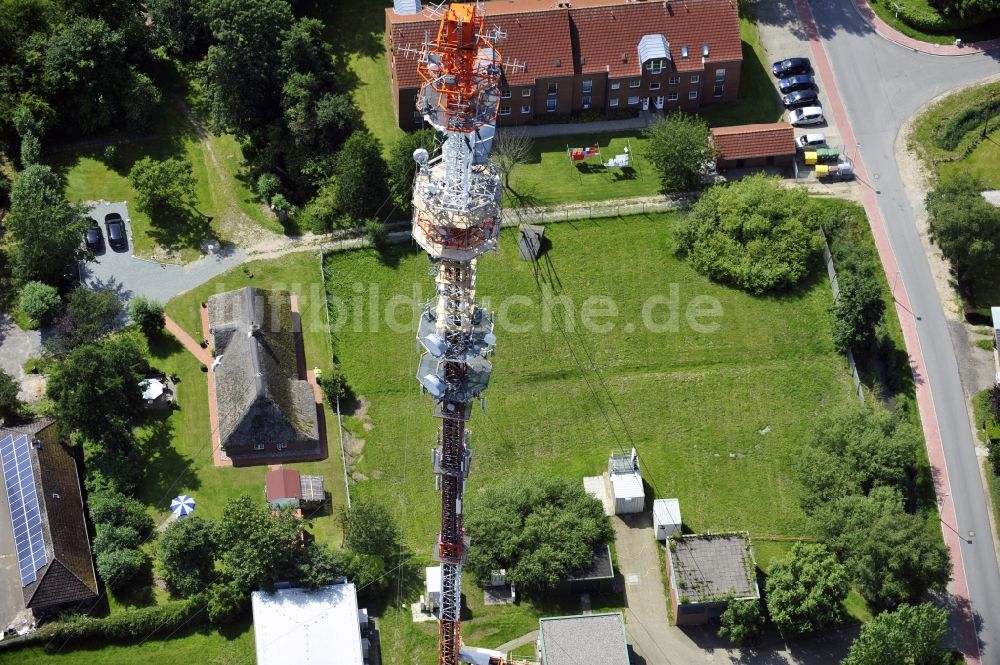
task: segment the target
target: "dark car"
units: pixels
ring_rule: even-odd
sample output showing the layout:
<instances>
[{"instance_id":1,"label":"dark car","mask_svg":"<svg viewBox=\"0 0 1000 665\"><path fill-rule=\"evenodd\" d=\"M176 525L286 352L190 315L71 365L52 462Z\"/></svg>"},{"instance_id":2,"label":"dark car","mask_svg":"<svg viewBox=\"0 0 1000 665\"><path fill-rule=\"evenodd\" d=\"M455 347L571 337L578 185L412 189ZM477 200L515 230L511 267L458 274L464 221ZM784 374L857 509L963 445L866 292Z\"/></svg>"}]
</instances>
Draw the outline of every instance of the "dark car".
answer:
<instances>
[{"instance_id":1,"label":"dark car","mask_svg":"<svg viewBox=\"0 0 1000 665\"><path fill-rule=\"evenodd\" d=\"M816 89L815 79L809 75L797 75L786 78L783 78L778 81L778 87L781 93L785 94L801 90Z\"/></svg>"},{"instance_id":2,"label":"dark car","mask_svg":"<svg viewBox=\"0 0 1000 665\"><path fill-rule=\"evenodd\" d=\"M811 71L811 66L810 61L806 58L790 58L785 60L773 63L772 68L772 73L779 78L783 78L795 75L806 74Z\"/></svg>"},{"instance_id":3,"label":"dark car","mask_svg":"<svg viewBox=\"0 0 1000 665\"><path fill-rule=\"evenodd\" d=\"M789 109L793 109L808 106L818 106L818 100L817 91L813 90L800 90L783 96L782 99L784 106Z\"/></svg>"},{"instance_id":4,"label":"dark car","mask_svg":"<svg viewBox=\"0 0 1000 665\"><path fill-rule=\"evenodd\" d=\"M86 248L92 252L98 252L102 249L104 241L102 232L96 221L84 232L84 236Z\"/></svg>"},{"instance_id":5,"label":"dark car","mask_svg":"<svg viewBox=\"0 0 1000 665\"><path fill-rule=\"evenodd\" d=\"M109 245L114 248L126 247L127 243L125 222L118 213L110 213L105 216L105 223Z\"/></svg>"}]
</instances>

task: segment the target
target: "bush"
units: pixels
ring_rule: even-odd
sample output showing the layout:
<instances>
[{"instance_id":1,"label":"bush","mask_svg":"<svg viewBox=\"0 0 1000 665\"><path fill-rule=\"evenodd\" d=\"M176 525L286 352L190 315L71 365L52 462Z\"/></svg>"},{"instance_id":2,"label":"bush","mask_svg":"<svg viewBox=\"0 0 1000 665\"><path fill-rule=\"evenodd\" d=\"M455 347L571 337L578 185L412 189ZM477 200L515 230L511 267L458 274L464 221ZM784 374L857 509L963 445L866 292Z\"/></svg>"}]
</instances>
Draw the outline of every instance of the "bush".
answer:
<instances>
[{"instance_id":1,"label":"bush","mask_svg":"<svg viewBox=\"0 0 1000 665\"><path fill-rule=\"evenodd\" d=\"M206 588L214 572L215 560L215 553L211 535L213 523L196 516L190 516L170 524L159 539L159 555L167 585L177 594L188 597Z\"/></svg>"},{"instance_id":2,"label":"bush","mask_svg":"<svg viewBox=\"0 0 1000 665\"><path fill-rule=\"evenodd\" d=\"M334 189L329 183L320 188L319 193L303 206L299 219L299 226L310 229L313 233L320 234L326 233L334 228L350 225L349 221L339 214Z\"/></svg>"},{"instance_id":3,"label":"bush","mask_svg":"<svg viewBox=\"0 0 1000 665\"><path fill-rule=\"evenodd\" d=\"M0 421L15 420L20 416L24 409L24 404L18 396L20 389L20 385L11 375L0 367Z\"/></svg>"},{"instance_id":4,"label":"bush","mask_svg":"<svg viewBox=\"0 0 1000 665\"><path fill-rule=\"evenodd\" d=\"M328 372L322 373L318 380L319 385L323 391L331 407L335 409L338 399L346 397L350 391L346 376L339 364L334 363L332 369Z\"/></svg>"},{"instance_id":5,"label":"bush","mask_svg":"<svg viewBox=\"0 0 1000 665\"><path fill-rule=\"evenodd\" d=\"M212 624L226 624L236 619L245 608L249 597L238 584L234 582L215 584L205 592L207 599L207 617Z\"/></svg>"},{"instance_id":6,"label":"bush","mask_svg":"<svg viewBox=\"0 0 1000 665\"><path fill-rule=\"evenodd\" d=\"M885 303L882 298L882 286L873 274L846 273L840 281L840 295L833 308L835 319L833 329L833 339L835 345L843 354L852 349L862 351L871 348L876 339L876 331L883 318L885 310Z\"/></svg>"},{"instance_id":7,"label":"bush","mask_svg":"<svg viewBox=\"0 0 1000 665\"><path fill-rule=\"evenodd\" d=\"M711 187L696 203L689 214L683 217L676 231L679 253L688 255L695 269L716 281L732 285L756 294L787 289L801 281L809 272L811 265L822 249L822 240L811 223L812 209L808 196L803 190L782 187L778 178L755 175L730 184Z\"/></svg>"},{"instance_id":8,"label":"bush","mask_svg":"<svg viewBox=\"0 0 1000 665\"><path fill-rule=\"evenodd\" d=\"M720 617L721 626L719 632L719 636L729 640L735 644L746 645L754 644L759 641L763 633L764 618L761 613L759 600L755 599L742 599L740 600L730 600L726 609Z\"/></svg>"},{"instance_id":9,"label":"bush","mask_svg":"<svg viewBox=\"0 0 1000 665\"><path fill-rule=\"evenodd\" d=\"M159 303L143 296L139 296L132 300L129 306L129 315L132 320L143 332L149 341L158 338L162 332L165 322L165 315L163 306Z\"/></svg>"},{"instance_id":10,"label":"bush","mask_svg":"<svg viewBox=\"0 0 1000 665\"><path fill-rule=\"evenodd\" d=\"M114 492L108 492L90 497L89 510L92 521L97 525L123 526L131 528L142 538L148 537L152 532L155 525L153 520L146 512L143 504L136 499Z\"/></svg>"},{"instance_id":11,"label":"bush","mask_svg":"<svg viewBox=\"0 0 1000 665\"><path fill-rule=\"evenodd\" d=\"M383 249L387 239L387 230L384 223L377 219L372 218L366 221L364 226L367 239L376 249Z\"/></svg>"},{"instance_id":12,"label":"bush","mask_svg":"<svg viewBox=\"0 0 1000 665\"><path fill-rule=\"evenodd\" d=\"M796 543L786 558L775 562L770 566L766 583L767 605L771 617L784 638L817 631L838 623L842 617L841 603L847 596L849 589L849 578L844 566L839 563L833 553L821 544Z\"/></svg>"},{"instance_id":13,"label":"bush","mask_svg":"<svg viewBox=\"0 0 1000 665\"><path fill-rule=\"evenodd\" d=\"M139 573L146 562L145 556L141 550L135 549L115 549L99 553L96 558L96 569L109 589L116 591L127 588Z\"/></svg>"},{"instance_id":14,"label":"bush","mask_svg":"<svg viewBox=\"0 0 1000 665\"><path fill-rule=\"evenodd\" d=\"M93 544L94 551L99 554L118 550L137 549L141 541L139 533L132 527L103 523L96 526L96 534Z\"/></svg>"},{"instance_id":15,"label":"bush","mask_svg":"<svg viewBox=\"0 0 1000 665\"><path fill-rule=\"evenodd\" d=\"M984 103L975 103L963 109L951 117L940 129L934 137L934 144L945 150L954 150L967 133L987 122L1000 108L1000 95Z\"/></svg>"},{"instance_id":16,"label":"bush","mask_svg":"<svg viewBox=\"0 0 1000 665\"><path fill-rule=\"evenodd\" d=\"M37 325L46 325L53 319L61 304L61 300L56 289L49 285L34 280L23 285L19 295L19 309Z\"/></svg>"},{"instance_id":17,"label":"bush","mask_svg":"<svg viewBox=\"0 0 1000 665\"><path fill-rule=\"evenodd\" d=\"M889 5L901 21L918 30L930 33L946 33L961 30L975 25L983 19L980 18L967 18L946 16L935 9L921 2L913 2L909 0L902 0Z\"/></svg>"},{"instance_id":18,"label":"bush","mask_svg":"<svg viewBox=\"0 0 1000 665\"><path fill-rule=\"evenodd\" d=\"M97 618L85 615L77 615L67 620L56 621L44 624L36 633L40 640L65 643L88 639L99 639L125 641L136 641L160 635L173 634L181 625L197 626L202 615L200 605L195 599L162 603L150 607L136 608L122 607L116 609L109 617Z\"/></svg>"},{"instance_id":19,"label":"bush","mask_svg":"<svg viewBox=\"0 0 1000 665\"><path fill-rule=\"evenodd\" d=\"M256 188L258 195L266 202L270 203L273 197L281 191L282 184L280 178L276 175L272 173L264 173L257 179Z\"/></svg>"}]
</instances>

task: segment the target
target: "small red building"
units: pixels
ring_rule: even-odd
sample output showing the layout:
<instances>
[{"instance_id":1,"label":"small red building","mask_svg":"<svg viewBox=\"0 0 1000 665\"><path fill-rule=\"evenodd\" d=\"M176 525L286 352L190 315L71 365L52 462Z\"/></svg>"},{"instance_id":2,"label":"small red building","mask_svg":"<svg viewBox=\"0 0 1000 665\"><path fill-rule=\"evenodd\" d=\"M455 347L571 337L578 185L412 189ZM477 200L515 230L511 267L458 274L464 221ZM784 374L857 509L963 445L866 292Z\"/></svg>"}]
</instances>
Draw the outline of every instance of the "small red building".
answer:
<instances>
[{"instance_id":1,"label":"small red building","mask_svg":"<svg viewBox=\"0 0 1000 665\"><path fill-rule=\"evenodd\" d=\"M303 508L313 508L322 504L325 500L325 490L322 476L301 475L297 470L278 468L267 473L265 477L265 491L267 500L273 509L279 509L289 505L297 511Z\"/></svg>"},{"instance_id":2,"label":"small red building","mask_svg":"<svg viewBox=\"0 0 1000 665\"><path fill-rule=\"evenodd\" d=\"M718 170L767 166L790 166L796 154L793 128L787 122L720 127L711 129L711 140L718 153L716 164Z\"/></svg>"}]
</instances>

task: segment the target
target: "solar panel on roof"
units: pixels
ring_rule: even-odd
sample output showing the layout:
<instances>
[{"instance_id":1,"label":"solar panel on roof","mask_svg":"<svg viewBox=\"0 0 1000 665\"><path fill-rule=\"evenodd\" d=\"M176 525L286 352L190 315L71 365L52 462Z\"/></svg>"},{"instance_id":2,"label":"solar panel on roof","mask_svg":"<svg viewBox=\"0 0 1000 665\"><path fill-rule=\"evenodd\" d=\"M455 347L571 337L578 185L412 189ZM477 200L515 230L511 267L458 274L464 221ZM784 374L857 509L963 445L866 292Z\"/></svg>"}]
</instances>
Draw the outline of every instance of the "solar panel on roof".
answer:
<instances>
[{"instance_id":1,"label":"solar panel on roof","mask_svg":"<svg viewBox=\"0 0 1000 665\"><path fill-rule=\"evenodd\" d=\"M0 463L3 467L4 483L9 505L20 575L22 586L26 586L37 580L37 571L47 563L39 503L30 461L29 439L25 434L15 438L9 435L0 440Z\"/></svg>"}]
</instances>

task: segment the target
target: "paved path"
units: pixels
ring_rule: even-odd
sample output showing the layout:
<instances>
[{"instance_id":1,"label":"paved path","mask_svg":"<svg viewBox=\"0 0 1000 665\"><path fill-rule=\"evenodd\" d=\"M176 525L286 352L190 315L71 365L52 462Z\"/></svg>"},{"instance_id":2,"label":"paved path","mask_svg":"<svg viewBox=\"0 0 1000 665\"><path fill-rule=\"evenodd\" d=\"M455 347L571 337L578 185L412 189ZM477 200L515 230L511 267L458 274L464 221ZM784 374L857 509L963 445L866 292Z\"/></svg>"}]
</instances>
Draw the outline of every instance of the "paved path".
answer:
<instances>
[{"instance_id":1,"label":"paved path","mask_svg":"<svg viewBox=\"0 0 1000 665\"><path fill-rule=\"evenodd\" d=\"M41 344L41 337L39 331L26 331L19 328L11 317L6 313L0 313L0 367L21 384L21 391L19 395L24 400L32 399L36 397L28 384L32 382L31 377L26 377L23 368L24 363L31 357L37 357Z\"/></svg>"},{"instance_id":2,"label":"paved path","mask_svg":"<svg viewBox=\"0 0 1000 665\"><path fill-rule=\"evenodd\" d=\"M796 0L796 6L810 43L817 73L830 94L833 114L849 148L853 147L859 180L865 185L862 197L888 280L900 279L894 293L915 380L917 396L936 491L942 502L942 531L951 552L954 575L951 589L957 606L953 615L960 623L960 645L969 663L1000 662L1000 614L995 609L1000 593L1000 577L990 529L988 507L955 354L937 290L894 157L894 143L900 128L926 101L962 83L981 79L997 71L996 61L983 53L957 59L934 56L873 38L875 29L863 18L853 0ZM979 629L979 643L973 626Z\"/></svg>"},{"instance_id":3,"label":"paved path","mask_svg":"<svg viewBox=\"0 0 1000 665\"><path fill-rule=\"evenodd\" d=\"M532 631L513 640L504 643L495 648L496 650L506 653L518 648L532 643L536 641L538 637L538 630Z\"/></svg>"},{"instance_id":4,"label":"paved path","mask_svg":"<svg viewBox=\"0 0 1000 665\"><path fill-rule=\"evenodd\" d=\"M866 0L853 0L857 10L879 36L909 49L933 55L946 56L957 56L974 55L1000 49L1000 38L972 43L961 46L950 45L932 44L907 36L890 26L873 11Z\"/></svg>"}]
</instances>

